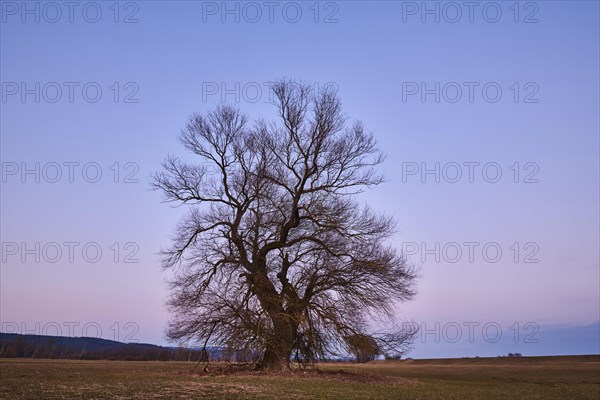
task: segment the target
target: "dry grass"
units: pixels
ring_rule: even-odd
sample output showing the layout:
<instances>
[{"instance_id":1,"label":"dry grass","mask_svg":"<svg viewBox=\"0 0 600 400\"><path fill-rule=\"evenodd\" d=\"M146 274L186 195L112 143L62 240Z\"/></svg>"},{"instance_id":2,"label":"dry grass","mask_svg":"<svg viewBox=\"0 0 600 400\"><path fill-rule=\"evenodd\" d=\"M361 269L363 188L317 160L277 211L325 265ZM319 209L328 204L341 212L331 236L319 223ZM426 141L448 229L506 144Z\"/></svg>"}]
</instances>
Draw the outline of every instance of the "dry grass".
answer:
<instances>
[{"instance_id":1,"label":"dry grass","mask_svg":"<svg viewBox=\"0 0 600 400\"><path fill-rule=\"evenodd\" d=\"M192 399L467 399L600 399L600 356L582 356L577 357L543 357L515 359L481 359L421 360L394 362L374 362L363 365L345 364L321 364L318 371L296 371L289 373L260 373L249 371L236 371L225 374L191 372L195 364L182 362L136 362L0 359L0 399L167 399L173 398Z\"/></svg>"}]
</instances>

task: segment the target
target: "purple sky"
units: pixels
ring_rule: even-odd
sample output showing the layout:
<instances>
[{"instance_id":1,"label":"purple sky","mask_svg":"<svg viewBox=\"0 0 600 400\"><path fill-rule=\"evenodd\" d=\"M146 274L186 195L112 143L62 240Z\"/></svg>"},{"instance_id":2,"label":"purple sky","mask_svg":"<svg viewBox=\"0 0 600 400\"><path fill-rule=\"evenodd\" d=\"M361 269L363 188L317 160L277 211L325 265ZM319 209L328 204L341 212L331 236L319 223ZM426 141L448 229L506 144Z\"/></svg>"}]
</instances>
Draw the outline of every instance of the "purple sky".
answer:
<instances>
[{"instance_id":1,"label":"purple sky","mask_svg":"<svg viewBox=\"0 0 600 400\"><path fill-rule=\"evenodd\" d=\"M422 268L416 299L397 310L400 319L421 324L422 334L412 355L416 357L494 355L517 351L526 354L600 353L599 170L599 3L594 1L474 2L471 10L461 2L249 2L150 2L75 2L74 9L38 2L1 2L0 45L2 94L0 115L2 176L1 191L1 331L92 336L163 344L168 314L164 308L169 272L162 272L157 251L169 245L169 237L183 211L162 203L160 194L149 189L149 177L168 153L185 154L175 138L191 112L207 112L223 101L237 105L252 117L274 118L268 91L269 82L284 76L338 87L347 115L365 122L389 157L382 167L388 182L363 196L364 202L397 218L400 230L393 243Z\"/></svg>"}]
</instances>

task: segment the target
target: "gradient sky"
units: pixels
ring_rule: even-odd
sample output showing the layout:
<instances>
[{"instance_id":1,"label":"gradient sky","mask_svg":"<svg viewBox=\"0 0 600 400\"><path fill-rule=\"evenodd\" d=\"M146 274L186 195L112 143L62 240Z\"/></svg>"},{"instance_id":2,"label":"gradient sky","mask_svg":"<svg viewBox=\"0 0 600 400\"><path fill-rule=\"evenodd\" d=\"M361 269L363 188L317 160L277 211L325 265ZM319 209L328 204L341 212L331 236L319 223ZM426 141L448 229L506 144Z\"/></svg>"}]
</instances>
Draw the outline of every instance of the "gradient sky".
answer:
<instances>
[{"instance_id":1,"label":"gradient sky","mask_svg":"<svg viewBox=\"0 0 600 400\"><path fill-rule=\"evenodd\" d=\"M1 106L1 229L2 253L0 306L2 330L25 333L72 334L165 344L167 273L161 270L158 250L169 245L169 237L183 211L162 203L160 194L149 189L149 177L168 153L184 154L175 137L191 112L207 112L223 101L237 105L252 117L274 117L268 94L268 82L284 77L337 86L347 114L372 130L388 157L382 168L388 182L363 196L364 202L397 218L399 229L393 243L422 268L417 297L397 311L400 320L413 321L423 327L412 357L495 355L518 351L526 355L600 353L599 170L599 2L590 1L474 2L472 19L463 3L421 2L227 2L121 2L77 2L72 14L37 2L2 2L0 45L2 93ZM434 170L439 165L439 183L433 172L422 176L422 169ZM39 183L34 172L22 175L23 169L34 170L39 164ZM99 261L93 263L97 246L103 251ZM457 164L463 175L454 184ZM437 9L439 20L424 11ZM75 241L72 263L67 251ZM98 86L103 93L94 103ZM498 87L503 93L493 102Z\"/></svg>"}]
</instances>

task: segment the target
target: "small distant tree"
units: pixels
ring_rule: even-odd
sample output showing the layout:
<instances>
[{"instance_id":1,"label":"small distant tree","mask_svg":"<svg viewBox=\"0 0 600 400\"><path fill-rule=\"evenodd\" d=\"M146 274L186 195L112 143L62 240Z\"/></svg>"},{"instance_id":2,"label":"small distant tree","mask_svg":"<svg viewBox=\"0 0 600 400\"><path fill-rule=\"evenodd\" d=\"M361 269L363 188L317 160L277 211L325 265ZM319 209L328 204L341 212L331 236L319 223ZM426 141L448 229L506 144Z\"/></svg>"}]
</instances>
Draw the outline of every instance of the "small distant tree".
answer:
<instances>
[{"instance_id":1,"label":"small distant tree","mask_svg":"<svg viewBox=\"0 0 600 400\"><path fill-rule=\"evenodd\" d=\"M355 357L356 363L365 363L373 360L382 352L376 340L372 336L364 334L355 334L345 338L345 340L350 351Z\"/></svg>"}]
</instances>

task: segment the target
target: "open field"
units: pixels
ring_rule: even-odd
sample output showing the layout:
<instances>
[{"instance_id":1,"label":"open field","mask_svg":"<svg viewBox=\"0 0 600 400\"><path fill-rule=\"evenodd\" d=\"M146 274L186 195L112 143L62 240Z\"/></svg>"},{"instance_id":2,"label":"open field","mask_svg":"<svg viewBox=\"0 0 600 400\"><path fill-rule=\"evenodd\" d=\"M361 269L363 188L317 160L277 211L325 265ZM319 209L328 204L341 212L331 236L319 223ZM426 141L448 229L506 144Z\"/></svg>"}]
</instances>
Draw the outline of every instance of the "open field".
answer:
<instances>
[{"instance_id":1,"label":"open field","mask_svg":"<svg viewBox=\"0 0 600 400\"><path fill-rule=\"evenodd\" d=\"M425 360L372 362L365 365L345 364L324 364L319 367L324 370L335 371L342 369L351 373L339 374L298 373L283 375L244 372L227 375L204 375L190 372L195 363L174 362L78 361L68 360L0 359L0 399L56 399L71 398L94 399L138 398L267 399L541 399L600 399L600 356L569 356L564 357L527 357L515 359L499 358ZM366 373L375 375L356 377L352 373Z\"/></svg>"}]
</instances>

